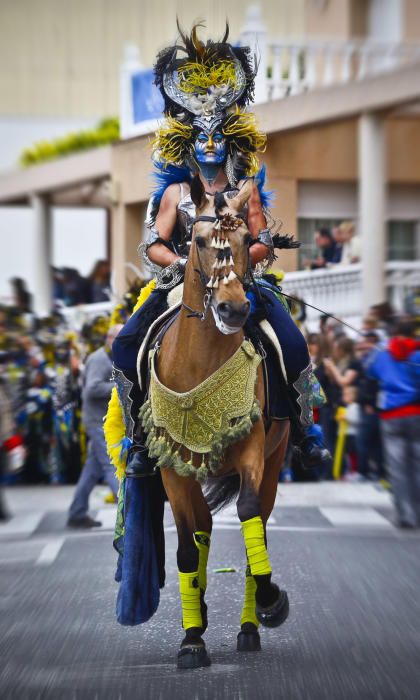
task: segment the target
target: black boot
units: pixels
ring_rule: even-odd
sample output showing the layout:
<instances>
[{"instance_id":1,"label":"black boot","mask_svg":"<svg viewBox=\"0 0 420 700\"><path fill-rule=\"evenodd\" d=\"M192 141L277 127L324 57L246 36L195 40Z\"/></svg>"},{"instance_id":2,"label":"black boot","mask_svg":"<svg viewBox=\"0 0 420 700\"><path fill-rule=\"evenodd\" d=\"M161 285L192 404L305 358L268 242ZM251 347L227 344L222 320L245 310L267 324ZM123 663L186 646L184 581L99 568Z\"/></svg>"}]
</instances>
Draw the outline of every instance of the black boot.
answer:
<instances>
[{"instance_id":1,"label":"black boot","mask_svg":"<svg viewBox=\"0 0 420 700\"><path fill-rule=\"evenodd\" d=\"M314 396L317 383L312 381L312 368L308 366L293 385L289 387L289 396L291 431L291 440L293 444L293 456L304 469L312 469L318 467L324 467L331 462L331 455L324 443L323 433L321 427L313 423L313 405L319 405L319 397Z\"/></svg>"},{"instance_id":2,"label":"black boot","mask_svg":"<svg viewBox=\"0 0 420 700\"><path fill-rule=\"evenodd\" d=\"M155 473L156 461L149 458L147 449L145 446L145 437L139 424L138 416L140 408L145 398L144 392L140 390L136 371L121 370L114 366L113 376L117 389L118 395L124 418L126 430L126 434L130 441L131 445L128 451L126 470L125 473L127 477L136 478L153 475Z\"/></svg>"},{"instance_id":3,"label":"black boot","mask_svg":"<svg viewBox=\"0 0 420 700\"><path fill-rule=\"evenodd\" d=\"M126 477L133 478L138 478L155 475L156 459L149 458L147 446L145 447L141 432L137 426L134 436L133 443L128 453L126 469L125 471Z\"/></svg>"},{"instance_id":4,"label":"black boot","mask_svg":"<svg viewBox=\"0 0 420 700\"><path fill-rule=\"evenodd\" d=\"M313 437L309 435L302 439L300 443L293 445L293 457L298 460L301 465L304 469L313 469L318 467L322 467L330 463L332 458L328 449L324 446L317 444Z\"/></svg>"}]
</instances>

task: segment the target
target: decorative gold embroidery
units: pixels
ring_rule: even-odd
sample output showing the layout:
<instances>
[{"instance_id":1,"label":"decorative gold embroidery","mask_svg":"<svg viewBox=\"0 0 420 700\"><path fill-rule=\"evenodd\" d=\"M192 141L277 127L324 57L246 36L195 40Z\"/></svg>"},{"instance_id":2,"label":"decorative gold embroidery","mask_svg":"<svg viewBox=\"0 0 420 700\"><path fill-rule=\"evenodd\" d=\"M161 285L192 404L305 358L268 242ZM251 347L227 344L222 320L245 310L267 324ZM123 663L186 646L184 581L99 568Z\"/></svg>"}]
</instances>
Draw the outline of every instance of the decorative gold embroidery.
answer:
<instances>
[{"instance_id":1,"label":"decorative gold embroidery","mask_svg":"<svg viewBox=\"0 0 420 700\"><path fill-rule=\"evenodd\" d=\"M171 466L184 475L196 472L197 478L206 478L208 465L212 471L217 471L222 453L228 445L250 433L252 426L260 417L260 410L255 397L255 386L257 371L261 358L249 341L245 339L233 356L218 370L198 386L186 393L177 393L164 386L158 379L154 366L154 351L152 355L151 368L150 399L141 409L140 416L145 430L149 433L148 442L150 456L159 457L158 466ZM196 454L206 455L207 459L207 465L204 457L200 469L196 470L191 461L186 463L179 458L179 450L181 446ZM168 457L175 457L174 461Z\"/></svg>"}]
</instances>

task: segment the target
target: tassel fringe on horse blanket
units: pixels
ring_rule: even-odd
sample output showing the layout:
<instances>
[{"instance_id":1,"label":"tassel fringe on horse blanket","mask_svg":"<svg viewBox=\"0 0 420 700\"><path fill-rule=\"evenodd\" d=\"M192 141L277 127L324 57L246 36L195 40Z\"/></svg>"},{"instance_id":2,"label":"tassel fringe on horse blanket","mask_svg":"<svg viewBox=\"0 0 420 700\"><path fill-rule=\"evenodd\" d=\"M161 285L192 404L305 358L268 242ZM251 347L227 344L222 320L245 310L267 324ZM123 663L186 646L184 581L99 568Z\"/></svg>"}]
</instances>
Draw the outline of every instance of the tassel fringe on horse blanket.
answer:
<instances>
[{"instance_id":1,"label":"tassel fringe on horse blanket","mask_svg":"<svg viewBox=\"0 0 420 700\"><path fill-rule=\"evenodd\" d=\"M164 386L158 379L155 368L155 351L151 352L151 368L150 397L141 408L139 416L144 430L148 436L146 444L150 456L157 459L157 467L172 468L181 476L195 475L199 481L204 481L210 472L216 473L227 447L248 435L254 424L260 419L261 411L255 396L255 385L258 367L262 359L248 340L244 340L233 356L213 374L189 392L177 393ZM197 468L193 462L195 454L201 456L201 464ZM186 462L181 455L190 452L190 459Z\"/></svg>"}]
</instances>

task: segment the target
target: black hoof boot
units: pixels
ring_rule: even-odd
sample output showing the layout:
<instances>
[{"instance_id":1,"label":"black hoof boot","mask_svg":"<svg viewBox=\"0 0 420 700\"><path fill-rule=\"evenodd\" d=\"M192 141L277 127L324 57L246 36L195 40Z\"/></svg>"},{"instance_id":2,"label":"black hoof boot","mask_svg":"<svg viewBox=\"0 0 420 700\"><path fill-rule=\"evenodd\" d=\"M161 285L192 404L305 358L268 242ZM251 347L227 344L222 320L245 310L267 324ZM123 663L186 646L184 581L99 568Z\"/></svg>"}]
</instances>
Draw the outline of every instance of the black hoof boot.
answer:
<instances>
[{"instance_id":1,"label":"black hoof boot","mask_svg":"<svg viewBox=\"0 0 420 700\"><path fill-rule=\"evenodd\" d=\"M259 622L265 627L274 628L280 626L287 619L289 612L289 602L287 592L279 589L274 583L273 586L277 589L278 595L277 600L271 605L265 608L257 604L256 605L256 615Z\"/></svg>"},{"instance_id":2,"label":"black hoof boot","mask_svg":"<svg viewBox=\"0 0 420 700\"><path fill-rule=\"evenodd\" d=\"M211 661L204 645L202 644L187 644L182 646L178 653L177 660L177 665L178 669L194 669L203 667L207 667L211 665Z\"/></svg>"},{"instance_id":3,"label":"black hoof boot","mask_svg":"<svg viewBox=\"0 0 420 700\"><path fill-rule=\"evenodd\" d=\"M135 445L130 450L128 457L125 473L126 477L133 478L140 478L155 475L155 470L156 460L150 459L148 455L148 450L144 447Z\"/></svg>"},{"instance_id":4,"label":"black hoof boot","mask_svg":"<svg viewBox=\"0 0 420 700\"><path fill-rule=\"evenodd\" d=\"M251 652L260 651L261 647L260 636L257 629L255 625L251 623L245 623L241 626L241 630L237 637L237 651L242 652Z\"/></svg>"}]
</instances>

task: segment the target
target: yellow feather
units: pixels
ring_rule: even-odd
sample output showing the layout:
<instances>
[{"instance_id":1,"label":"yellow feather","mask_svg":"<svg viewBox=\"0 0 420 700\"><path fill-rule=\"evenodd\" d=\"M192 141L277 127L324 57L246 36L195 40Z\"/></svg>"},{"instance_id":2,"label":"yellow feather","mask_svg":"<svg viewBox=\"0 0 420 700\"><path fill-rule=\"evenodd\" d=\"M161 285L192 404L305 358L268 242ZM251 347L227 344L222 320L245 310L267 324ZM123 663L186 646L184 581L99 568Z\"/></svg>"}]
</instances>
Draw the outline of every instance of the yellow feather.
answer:
<instances>
[{"instance_id":1,"label":"yellow feather","mask_svg":"<svg viewBox=\"0 0 420 700\"><path fill-rule=\"evenodd\" d=\"M121 460L121 443L125 436L125 425L123 415L116 388L114 387L111 394L111 398L108 405L108 409L104 421L104 431L108 454L112 463L116 469L116 475L119 480L124 476L126 463L126 454ZM141 289L137 302L133 310L134 314L147 299L155 288L156 284L155 280L151 280L146 286Z\"/></svg>"},{"instance_id":2,"label":"yellow feather","mask_svg":"<svg viewBox=\"0 0 420 700\"><path fill-rule=\"evenodd\" d=\"M116 475L119 480L124 476L126 462L125 458L121 461L121 443L125 435L125 426L122 412L116 388L115 386L112 390L107 412L104 422L104 431L108 454L112 463L116 469Z\"/></svg>"},{"instance_id":3,"label":"yellow feather","mask_svg":"<svg viewBox=\"0 0 420 700\"><path fill-rule=\"evenodd\" d=\"M142 306L152 293L156 286L156 282L153 278L148 284L144 286L141 290L135 306L132 313L134 313Z\"/></svg>"}]
</instances>

